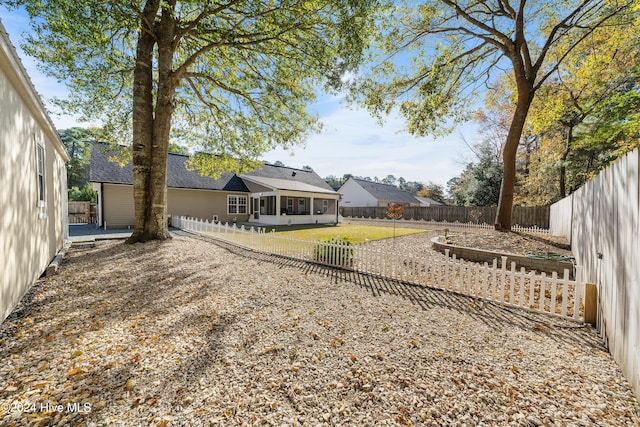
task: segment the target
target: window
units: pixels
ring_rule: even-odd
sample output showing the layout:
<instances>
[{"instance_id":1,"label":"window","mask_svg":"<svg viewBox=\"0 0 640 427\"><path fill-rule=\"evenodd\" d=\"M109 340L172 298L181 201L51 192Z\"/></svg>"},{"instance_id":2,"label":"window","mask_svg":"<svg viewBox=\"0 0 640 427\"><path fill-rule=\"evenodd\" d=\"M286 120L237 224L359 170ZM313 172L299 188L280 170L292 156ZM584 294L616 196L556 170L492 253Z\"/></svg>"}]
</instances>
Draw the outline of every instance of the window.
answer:
<instances>
[{"instance_id":1,"label":"window","mask_svg":"<svg viewBox=\"0 0 640 427\"><path fill-rule=\"evenodd\" d=\"M247 214L247 196L239 195L228 195L228 214Z\"/></svg>"},{"instance_id":2,"label":"window","mask_svg":"<svg viewBox=\"0 0 640 427\"><path fill-rule=\"evenodd\" d=\"M325 199L326 200L322 200L322 213L327 213L328 211L329 201Z\"/></svg>"},{"instance_id":3,"label":"window","mask_svg":"<svg viewBox=\"0 0 640 427\"><path fill-rule=\"evenodd\" d=\"M291 198L287 198L287 213L289 214L293 214L293 199Z\"/></svg>"},{"instance_id":4,"label":"window","mask_svg":"<svg viewBox=\"0 0 640 427\"><path fill-rule=\"evenodd\" d=\"M45 155L44 146L40 143L36 141L36 158L37 184L38 206L40 207L45 206Z\"/></svg>"}]
</instances>

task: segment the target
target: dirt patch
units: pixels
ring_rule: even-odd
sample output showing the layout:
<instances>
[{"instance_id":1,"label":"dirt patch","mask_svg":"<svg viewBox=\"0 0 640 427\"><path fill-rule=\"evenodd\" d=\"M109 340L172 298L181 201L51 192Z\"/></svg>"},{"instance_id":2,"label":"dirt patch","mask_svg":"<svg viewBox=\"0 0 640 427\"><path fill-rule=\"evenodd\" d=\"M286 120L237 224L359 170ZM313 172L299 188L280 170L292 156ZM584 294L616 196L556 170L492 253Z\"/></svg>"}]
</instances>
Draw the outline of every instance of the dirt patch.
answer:
<instances>
[{"instance_id":1,"label":"dirt patch","mask_svg":"<svg viewBox=\"0 0 640 427\"><path fill-rule=\"evenodd\" d=\"M485 250L488 251L508 253L520 255L537 254L557 254L566 257L571 257L572 253L567 240L561 237L510 232L501 232L489 230L475 231L471 232L451 229L446 234L446 242L454 245Z\"/></svg>"}]
</instances>

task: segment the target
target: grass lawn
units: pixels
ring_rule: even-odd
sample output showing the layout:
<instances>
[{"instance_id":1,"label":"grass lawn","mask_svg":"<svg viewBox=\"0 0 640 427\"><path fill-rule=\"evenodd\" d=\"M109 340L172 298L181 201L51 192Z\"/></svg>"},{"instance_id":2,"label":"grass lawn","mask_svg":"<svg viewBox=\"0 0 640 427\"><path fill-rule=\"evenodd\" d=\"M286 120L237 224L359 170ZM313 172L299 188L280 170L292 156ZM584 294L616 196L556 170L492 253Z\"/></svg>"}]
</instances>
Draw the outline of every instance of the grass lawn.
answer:
<instances>
[{"instance_id":1,"label":"grass lawn","mask_svg":"<svg viewBox=\"0 0 640 427\"><path fill-rule=\"evenodd\" d=\"M267 231L274 229L280 235L305 240L327 240L337 236L342 237L346 237L354 244L362 243L366 240L379 240L394 237L394 227L383 227L354 224L338 224L336 225L300 225L267 227ZM395 236L397 237L420 233L427 231L422 229L412 229L396 227L395 232Z\"/></svg>"}]
</instances>

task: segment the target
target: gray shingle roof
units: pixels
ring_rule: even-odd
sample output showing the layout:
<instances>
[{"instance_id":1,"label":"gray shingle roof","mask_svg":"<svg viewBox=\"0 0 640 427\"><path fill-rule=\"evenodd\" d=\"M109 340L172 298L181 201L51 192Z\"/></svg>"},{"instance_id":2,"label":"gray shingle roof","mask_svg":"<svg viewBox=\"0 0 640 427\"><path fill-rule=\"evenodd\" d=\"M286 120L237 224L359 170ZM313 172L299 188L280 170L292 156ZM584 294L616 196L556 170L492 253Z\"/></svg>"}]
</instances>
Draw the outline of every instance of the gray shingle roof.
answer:
<instances>
[{"instance_id":1,"label":"gray shingle roof","mask_svg":"<svg viewBox=\"0 0 640 427\"><path fill-rule=\"evenodd\" d=\"M186 170L185 163L189 156L170 153L168 157L168 188L183 188L250 192L240 177L232 172L223 173L220 179L216 180L211 178L202 176L196 171ZM336 193L319 175L314 172L287 167L264 164L261 169L245 174L248 178L254 177L258 179L263 178L273 184L287 184L286 188L280 186L276 188L285 189L291 188L290 182L302 183L308 192L311 187L316 187L315 191ZM116 163L107 160L113 153L106 144L94 144L91 151L90 172L90 182L97 182L132 185L132 165L130 161L123 169Z\"/></svg>"},{"instance_id":2,"label":"gray shingle roof","mask_svg":"<svg viewBox=\"0 0 640 427\"><path fill-rule=\"evenodd\" d=\"M387 184L377 183L365 180L352 178L355 181L365 190L378 200L402 203L418 203L418 201L414 195Z\"/></svg>"},{"instance_id":3,"label":"gray shingle roof","mask_svg":"<svg viewBox=\"0 0 640 427\"><path fill-rule=\"evenodd\" d=\"M167 187L172 188L183 188L248 192L247 188L238 176L230 172L223 173L220 179L216 180L208 177L202 176L196 171L186 170L185 163L189 156L177 154L168 154L168 168ZM116 163L108 160L113 154L105 144L94 144L91 151L90 172L89 181L133 185L132 174L132 163L130 162L123 167Z\"/></svg>"},{"instance_id":4,"label":"gray shingle roof","mask_svg":"<svg viewBox=\"0 0 640 427\"><path fill-rule=\"evenodd\" d=\"M244 176L250 177L267 178L281 180L293 181L317 187L326 191L335 192L318 174L313 171L302 170L288 167L265 164L262 168L255 171L244 174Z\"/></svg>"},{"instance_id":5,"label":"gray shingle roof","mask_svg":"<svg viewBox=\"0 0 640 427\"><path fill-rule=\"evenodd\" d=\"M261 185L275 189L296 191L313 193L332 194L337 196L339 194L333 190L302 182L291 179L293 178L285 179L258 177L254 175L251 176L243 175L242 179L247 181L254 182Z\"/></svg>"}]
</instances>

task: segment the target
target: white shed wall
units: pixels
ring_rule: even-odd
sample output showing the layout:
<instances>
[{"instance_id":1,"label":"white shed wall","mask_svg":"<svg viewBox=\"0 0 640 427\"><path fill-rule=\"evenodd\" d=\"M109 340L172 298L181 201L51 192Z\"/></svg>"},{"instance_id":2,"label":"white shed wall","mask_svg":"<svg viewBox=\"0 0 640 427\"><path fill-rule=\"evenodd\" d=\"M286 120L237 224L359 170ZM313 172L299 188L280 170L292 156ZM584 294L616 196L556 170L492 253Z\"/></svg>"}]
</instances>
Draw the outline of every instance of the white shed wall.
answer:
<instances>
[{"instance_id":1,"label":"white shed wall","mask_svg":"<svg viewBox=\"0 0 640 427\"><path fill-rule=\"evenodd\" d=\"M62 247L68 232L66 212L67 197L66 186L66 162L68 157L10 43L0 23L0 125L0 203L0 259L3 263L0 275L0 323L6 318L33 283L44 271L51 260ZM44 145L44 194L45 200L43 206L39 206L38 197L37 158L36 143Z\"/></svg>"},{"instance_id":2,"label":"white shed wall","mask_svg":"<svg viewBox=\"0 0 640 427\"><path fill-rule=\"evenodd\" d=\"M378 206L378 200L360 186L357 182L350 178L341 187L338 191L342 196L340 203L341 206L348 207L373 207Z\"/></svg>"}]
</instances>

